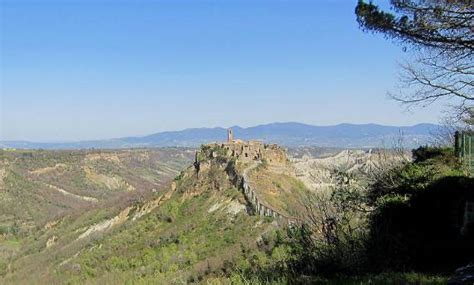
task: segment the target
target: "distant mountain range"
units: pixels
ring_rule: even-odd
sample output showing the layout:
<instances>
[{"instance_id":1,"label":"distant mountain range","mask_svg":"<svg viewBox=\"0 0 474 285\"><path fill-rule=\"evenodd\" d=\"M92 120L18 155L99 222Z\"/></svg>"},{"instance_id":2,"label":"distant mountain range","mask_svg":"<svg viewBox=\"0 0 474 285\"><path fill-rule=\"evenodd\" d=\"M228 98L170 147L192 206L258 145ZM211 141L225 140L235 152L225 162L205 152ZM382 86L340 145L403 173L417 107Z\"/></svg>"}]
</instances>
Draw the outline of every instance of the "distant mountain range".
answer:
<instances>
[{"instance_id":1,"label":"distant mountain range","mask_svg":"<svg viewBox=\"0 0 474 285\"><path fill-rule=\"evenodd\" d=\"M440 126L433 124L419 124L412 126L389 126L374 124L342 124L331 126L316 126L299 123L272 123L246 128L236 126L232 127L236 138L244 140L259 140L269 143L277 143L288 147L309 146L352 148L379 147L392 147L401 141L404 147L414 147L432 142L432 136L439 130ZM45 149L76 149L107 148L112 149L121 148L156 147L195 147L206 143L226 140L226 128L199 128L187 129L179 131L163 132L140 137L128 137L112 139L57 143L45 143L22 141L0 141L0 148Z\"/></svg>"}]
</instances>

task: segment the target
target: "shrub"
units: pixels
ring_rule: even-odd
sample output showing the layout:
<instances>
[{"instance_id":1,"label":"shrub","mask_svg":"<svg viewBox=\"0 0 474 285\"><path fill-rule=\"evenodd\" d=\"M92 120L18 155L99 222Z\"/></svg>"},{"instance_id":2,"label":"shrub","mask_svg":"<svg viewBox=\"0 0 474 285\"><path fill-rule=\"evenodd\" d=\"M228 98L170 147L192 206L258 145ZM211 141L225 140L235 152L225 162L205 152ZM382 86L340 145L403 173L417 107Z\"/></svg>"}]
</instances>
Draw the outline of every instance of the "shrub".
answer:
<instances>
[{"instance_id":1,"label":"shrub","mask_svg":"<svg viewBox=\"0 0 474 285\"><path fill-rule=\"evenodd\" d=\"M434 158L439 159L441 158L446 159L453 162L455 161L454 150L453 148L442 148L426 146L423 146L413 150L412 153L414 161L414 163L418 163L426 161Z\"/></svg>"},{"instance_id":2,"label":"shrub","mask_svg":"<svg viewBox=\"0 0 474 285\"><path fill-rule=\"evenodd\" d=\"M457 160L451 148L445 148L422 147L413 150L414 162L403 164L387 169L375 177L369 187L368 192L368 199L371 204L376 204L378 199L387 195L400 195L409 198L419 191L424 189L436 181L444 177L451 176L463 176L463 172L460 165Z\"/></svg>"},{"instance_id":3,"label":"shrub","mask_svg":"<svg viewBox=\"0 0 474 285\"><path fill-rule=\"evenodd\" d=\"M437 180L415 194L409 199L399 196L385 197L379 201L379 205L371 216L370 239L368 243L368 253L372 264L376 265L376 270L407 270L405 269L436 271L450 271L459 266L470 261L474 253L474 245L472 237L464 236L460 233L463 222L464 208L466 201L474 201L474 179L454 176L455 177L444 177Z\"/></svg>"}]
</instances>

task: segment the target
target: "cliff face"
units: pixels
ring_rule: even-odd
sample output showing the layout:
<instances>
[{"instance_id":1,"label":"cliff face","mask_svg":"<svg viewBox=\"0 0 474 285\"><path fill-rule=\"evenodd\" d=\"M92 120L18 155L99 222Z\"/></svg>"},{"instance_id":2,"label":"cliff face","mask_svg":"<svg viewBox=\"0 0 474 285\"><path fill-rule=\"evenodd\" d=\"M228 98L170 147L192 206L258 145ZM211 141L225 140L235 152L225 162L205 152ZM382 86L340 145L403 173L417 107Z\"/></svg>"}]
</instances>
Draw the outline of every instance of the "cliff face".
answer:
<instances>
[{"instance_id":1,"label":"cliff face","mask_svg":"<svg viewBox=\"0 0 474 285\"><path fill-rule=\"evenodd\" d=\"M220 168L226 175L228 181L244 195L250 214L272 217L288 222L293 220L294 213L296 209L297 200L302 192L306 191L304 185L295 178L293 168L284 149L276 145L267 145L257 142L248 142L237 141L230 143L204 145L196 154L196 159L194 165L194 171L198 177L206 173L214 167Z\"/></svg>"},{"instance_id":2,"label":"cliff face","mask_svg":"<svg viewBox=\"0 0 474 285\"><path fill-rule=\"evenodd\" d=\"M342 150L327 156L312 155L309 150L291 158L291 162L295 169L296 175L310 190L317 192L331 192L335 185L337 180L335 173L340 171L352 174L363 180L367 178L373 171L378 171L396 166L411 160L411 153L386 150Z\"/></svg>"}]
</instances>

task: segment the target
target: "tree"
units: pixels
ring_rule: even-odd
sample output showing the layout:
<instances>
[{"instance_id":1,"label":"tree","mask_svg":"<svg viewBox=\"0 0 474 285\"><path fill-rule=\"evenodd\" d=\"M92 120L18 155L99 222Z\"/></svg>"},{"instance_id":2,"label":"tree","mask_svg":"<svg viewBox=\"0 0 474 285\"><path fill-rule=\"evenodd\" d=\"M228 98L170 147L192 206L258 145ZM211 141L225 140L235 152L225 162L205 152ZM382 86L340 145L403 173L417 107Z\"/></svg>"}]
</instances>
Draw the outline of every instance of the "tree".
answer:
<instances>
[{"instance_id":1,"label":"tree","mask_svg":"<svg viewBox=\"0 0 474 285\"><path fill-rule=\"evenodd\" d=\"M390 95L395 99L403 103L427 105L442 98L449 99L455 110L454 114L459 120L470 116L469 111L474 102L474 1L470 0L390 0L392 12L386 12L379 9L375 4L359 0L355 10L360 27L366 31L382 33L388 38L392 38L404 45L404 49L411 47L414 54L414 62L403 64L401 77L402 89L409 89L410 91Z\"/></svg>"},{"instance_id":2,"label":"tree","mask_svg":"<svg viewBox=\"0 0 474 285\"><path fill-rule=\"evenodd\" d=\"M366 198L364 193L364 188L354 175L335 170L335 186L330 193L320 192L316 193L310 192L303 194L300 200L303 209L300 215L298 224L290 229L290 250L293 257L290 267L295 274L328 274L353 273L361 269L363 262L364 243L366 239L368 216L370 210L366 205Z\"/></svg>"}]
</instances>

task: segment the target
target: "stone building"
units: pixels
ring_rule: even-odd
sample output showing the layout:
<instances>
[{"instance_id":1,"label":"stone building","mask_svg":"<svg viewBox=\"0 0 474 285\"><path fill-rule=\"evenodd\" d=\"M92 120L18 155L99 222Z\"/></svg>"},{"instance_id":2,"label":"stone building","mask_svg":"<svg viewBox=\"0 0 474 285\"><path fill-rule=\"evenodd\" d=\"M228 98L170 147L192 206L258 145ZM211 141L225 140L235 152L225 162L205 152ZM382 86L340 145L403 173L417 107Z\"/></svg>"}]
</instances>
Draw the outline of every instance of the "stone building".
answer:
<instances>
[{"instance_id":1,"label":"stone building","mask_svg":"<svg viewBox=\"0 0 474 285\"><path fill-rule=\"evenodd\" d=\"M228 129L227 136L227 143L215 144L227 151L227 156L236 158L243 162L249 162L253 160L264 160L270 164L283 164L287 162L287 158L286 151L277 145L275 144L265 144L260 141L251 141L235 140L234 138L232 129Z\"/></svg>"}]
</instances>

